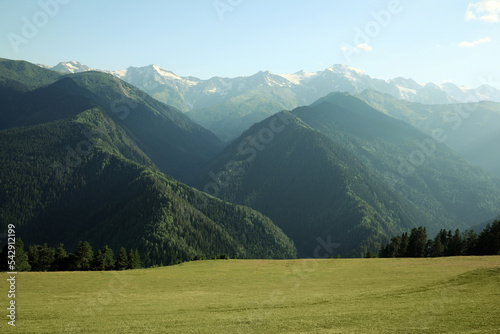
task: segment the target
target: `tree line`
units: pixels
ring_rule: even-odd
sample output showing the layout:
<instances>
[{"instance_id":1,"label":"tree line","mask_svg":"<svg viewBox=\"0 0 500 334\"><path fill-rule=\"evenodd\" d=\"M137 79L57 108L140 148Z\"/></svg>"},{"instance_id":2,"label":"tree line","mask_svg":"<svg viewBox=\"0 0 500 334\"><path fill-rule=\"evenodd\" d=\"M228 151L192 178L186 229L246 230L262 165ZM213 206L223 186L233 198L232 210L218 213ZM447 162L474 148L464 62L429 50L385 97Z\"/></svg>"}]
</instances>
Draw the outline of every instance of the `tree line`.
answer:
<instances>
[{"instance_id":1,"label":"tree line","mask_svg":"<svg viewBox=\"0 0 500 334\"><path fill-rule=\"evenodd\" d=\"M15 247L15 256L8 252L8 245L4 246L0 254L0 271L99 271L136 269L141 268L141 260L138 250L131 250L127 253L126 249L122 247L115 258L113 250L106 245L101 249L94 253L90 244L86 241L79 241L77 245L77 250L73 253L69 253L64 249L64 245L61 242L56 248L48 247L46 243L42 245L31 245L27 251L24 250L24 244L21 239L16 238ZM8 268L8 261L13 259L15 262L15 270Z\"/></svg>"},{"instance_id":2,"label":"tree line","mask_svg":"<svg viewBox=\"0 0 500 334\"><path fill-rule=\"evenodd\" d=\"M461 232L458 228L454 232L450 230L441 229L434 239L427 239L427 235L425 227L413 228L409 234L406 232L399 236L393 237L387 245L382 247L379 251L378 256L383 258L400 257L437 257L450 256L473 255L500 255L500 221L496 220L491 225L489 223L479 235L472 230ZM371 253L365 257L374 257Z\"/></svg>"}]
</instances>

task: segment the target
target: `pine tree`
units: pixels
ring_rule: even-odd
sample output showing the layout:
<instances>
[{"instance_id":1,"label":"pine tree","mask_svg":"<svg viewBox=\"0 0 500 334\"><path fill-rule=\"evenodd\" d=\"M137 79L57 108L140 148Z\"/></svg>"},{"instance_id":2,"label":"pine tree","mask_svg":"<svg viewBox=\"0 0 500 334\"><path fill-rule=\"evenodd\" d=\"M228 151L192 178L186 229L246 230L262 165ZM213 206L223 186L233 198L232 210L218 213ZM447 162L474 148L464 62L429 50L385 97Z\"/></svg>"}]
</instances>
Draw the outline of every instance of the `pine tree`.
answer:
<instances>
[{"instance_id":1,"label":"pine tree","mask_svg":"<svg viewBox=\"0 0 500 334\"><path fill-rule=\"evenodd\" d=\"M139 254L137 248L135 251L131 250L130 250L128 258L128 269L137 269L141 268L141 262Z\"/></svg>"},{"instance_id":2,"label":"pine tree","mask_svg":"<svg viewBox=\"0 0 500 334\"><path fill-rule=\"evenodd\" d=\"M104 270L113 270L115 266L114 255L114 254L113 250L106 245L101 250L103 257L103 264Z\"/></svg>"},{"instance_id":3,"label":"pine tree","mask_svg":"<svg viewBox=\"0 0 500 334\"><path fill-rule=\"evenodd\" d=\"M463 247L463 243L461 235L459 229L457 229L449 241L448 250L448 255L451 256L457 256L461 255Z\"/></svg>"},{"instance_id":4,"label":"pine tree","mask_svg":"<svg viewBox=\"0 0 500 334\"><path fill-rule=\"evenodd\" d=\"M477 244L478 235L472 230L468 231L465 231L463 237L463 254L466 255L474 255L476 254Z\"/></svg>"},{"instance_id":5,"label":"pine tree","mask_svg":"<svg viewBox=\"0 0 500 334\"><path fill-rule=\"evenodd\" d=\"M438 234L434 240L431 247L429 252L430 257L442 257L444 254L444 247L441 241L439 234Z\"/></svg>"},{"instance_id":6,"label":"pine tree","mask_svg":"<svg viewBox=\"0 0 500 334\"><path fill-rule=\"evenodd\" d=\"M54 261L55 253L55 249L51 248L45 243L42 245L33 245L29 247L28 254L28 259L31 266L31 271L46 271L51 268Z\"/></svg>"},{"instance_id":7,"label":"pine tree","mask_svg":"<svg viewBox=\"0 0 500 334\"><path fill-rule=\"evenodd\" d=\"M495 220L492 225L488 224L483 231L479 234L477 242L479 246L477 247L479 255L500 255L500 221Z\"/></svg>"},{"instance_id":8,"label":"pine tree","mask_svg":"<svg viewBox=\"0 0 500 334\"><path fill-rule=\"evenodd\" d=\"M122 247L119 252L118 257L115 264L115 269L118 270L123 270L127 269L128 265L128 259L126 249Z\"/></svg>"},{"instance_id":9,"label":"pine tree","mask_svg":"<svg viewBox=\"0 0 500 334\"><path fill-rule=\"evenodd\" d=\"M0 252L0 271L8 271L8 267L7 269L8 264L8 260L7 256L8 252L8 248L7 243L2 249Z\"/></svg>"},{"instance_id":10,"label":"pine tree","mask_svg":"<svg viewBox=\"0 0 500 334\"><path fill-rule=\"evenodd\" d=\"M94 271L104 271L104 264L103 255L101 251L102 250L97 250L97 251L94 256L93 259L91 266L91 270Z\"/></svg>"},{"instance_id":11,"label":"pine tree","mask_svg":"<svg viewBox=\"0 0 500 334\"><path fill-rule=\"evenodd\" d=\"M77 270L84 270L82 271L90 270L92 264L93 258L93 252L92 248L88 242L86 241L79 241L78 245L77 246L77 252L75 253L76 267Z\"/></svg>"},{"instance_id":12,"label":"pine tree","mask_svg":"<svg viewBox=\"0 0 500 334\"><path fill-rule=\"evenodd\" d=\"M59 271L64 271L69 270L69 258L67 253L62 243L60 243L57 247L55 254L54 261L52 266L52 270Z\"/></svg>"},{"instance_id":13,"label":"pine tree","mask_svg":"<svg viewBox=\"0 0 500 334\"><path fill-rule=\"evenodd\" d=\"M16 238L15 245L15 270L18 271L30 271L31 267L28 260L28 256L26 252L24 250L24 244L20 238Z\"/></svg>"},{"instance_id":14,"label":"pine tree","mask_svg":"<svg viewBox=\"0 0 500 334\"><path fill-rule=\"evenodd\" d=\"M376 258L376 255L370 251L368 251L365 256L365 258Z\"/></svg>"},{"instance_id":15,"label":"pine tree","mask_svg":"<svg viewBox=\"0 0 500 334\"><path fill-rule=\"evenodd\" d=\"M404 232L401 237L400 246L398 250L397 258L398 257L404 257L408 255L406 255L409 242L408 233L406 232Z\"/></svg>"},{"instance_id":16,"label":"pine tree","mask_svg":"<svg viewBox=\"0 0 500 334\"><path fill-rule=\"evenodd\" d=\"M427 237L426 231L424 227L420 227L418 228L413 228L410 235L406 255L408 257L424 257L426 253L426 249Z\"/></svg>"},{"instance_id":17,"label":"pine tree","mask_svg":"<svg viewBox=\"0 0 500 334\"><path fill-rule=\"evenodd\" d=\"M27 254L28 256L28 260L31 267L31 271L41 271L39 264L39 256L40 258L39 250L39 246L37 245L31 245L28 250Z\"/></svg>"}]
</instances>

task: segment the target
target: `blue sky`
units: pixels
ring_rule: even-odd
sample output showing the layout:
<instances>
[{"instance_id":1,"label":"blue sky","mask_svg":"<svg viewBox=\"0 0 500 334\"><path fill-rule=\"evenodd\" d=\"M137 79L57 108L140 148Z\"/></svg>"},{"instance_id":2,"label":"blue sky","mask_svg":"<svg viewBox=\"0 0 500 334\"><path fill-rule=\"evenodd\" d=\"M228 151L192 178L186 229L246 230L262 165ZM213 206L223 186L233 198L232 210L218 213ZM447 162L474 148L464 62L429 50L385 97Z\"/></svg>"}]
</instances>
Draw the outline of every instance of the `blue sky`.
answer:
<instances>
[{"instance_id":1,"label":"blue sky","mask_svg":"<svg viewBox=\"0 0 500 334\"><path fill-rule=\"evenodd\" d=\"M183 76L191 75L205 79L216 75L229 77L251 75L260 70L268 70L275 73L293 73L300 70L317 71L338 63L360 68L373 77L387 79L399 76L413 78L420 82L437 82L452 81L458 84L475 87L485 80L500 87L500 67L498 63L500 52L500 0L442 0L438 1L422 0L349 1L325 0L302 1L292 0L186 0L182 1L162 0L134 1L125 0L87 1L65 0L44 0L36 1L0 0L0 57L54 65L61 61L75 60L94 68L116 70L133 66L158 65ZM36 30L30 30L28 25L34 25Z\"/></svg>"}]
</instances>

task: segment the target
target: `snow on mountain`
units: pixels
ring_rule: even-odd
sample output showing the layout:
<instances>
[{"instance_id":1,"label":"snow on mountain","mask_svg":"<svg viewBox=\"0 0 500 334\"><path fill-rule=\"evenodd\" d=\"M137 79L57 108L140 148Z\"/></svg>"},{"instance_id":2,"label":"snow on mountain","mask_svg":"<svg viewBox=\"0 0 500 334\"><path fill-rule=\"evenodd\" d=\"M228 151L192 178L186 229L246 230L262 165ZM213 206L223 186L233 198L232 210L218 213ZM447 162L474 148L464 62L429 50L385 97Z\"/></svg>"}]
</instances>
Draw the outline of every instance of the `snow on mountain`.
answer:
<instances>
[{"instance_id":1,"label":"snow on mountain","mask_svg":"<svg viewBox=\"0 0 500 334\"><path fill-rule=\"evenodd\" d=\"M304 82L313 77L317 75L318 72L314 72L310 73L302 70L293 74L277 74L290 82L295 85L299 85Z\"/></svg>"},{"instance_id":2,"label":"snow on mountain","mask_svg":"<svg viewBox=\"0 0 500 334\"><path fill-rule=\"evenodd\" d=\"M311 72L300 71L293 74L275 74L268 71L262 71L250 76L246 76L231 78L214 77L206 80L202 80L194 77L182 77L170 71L155 65L140 67L130 67L126 69L115 71L103 71L111 74L140 88L159 100L172 105L184 111L212 106L249 91L257 89L291 90L295 96L295 100L305 104L309 104L333 91L343 91L353 94L358 94L367 89L374 89L401 99L428 104L437 104L488 100L500 102L500 90L484 85L475 89L458 86L450 82L439 85L431 83L421 84L409 79L400 77L389 80L383 80L370 77L363 70L340 64L336 64L322 71ZM76 61L60 62L54 67L39 65L64 73L74 73L95 70Z\"/></svg>"},{"instance_id":3,"label":"snow on mountain","mask_svg":"<svg viewBox=\"0 0 500 334\"><path fill-rule=\"evenodd\" d=\"M85 65L83 65L76 61L70 61L66 62L61 62L58 64L52 67L48 66L46 68L52 69L52 70L67 74L68 73L76 73L88 71L90 71L95 70Z\"/></svg>"}]
</instances>

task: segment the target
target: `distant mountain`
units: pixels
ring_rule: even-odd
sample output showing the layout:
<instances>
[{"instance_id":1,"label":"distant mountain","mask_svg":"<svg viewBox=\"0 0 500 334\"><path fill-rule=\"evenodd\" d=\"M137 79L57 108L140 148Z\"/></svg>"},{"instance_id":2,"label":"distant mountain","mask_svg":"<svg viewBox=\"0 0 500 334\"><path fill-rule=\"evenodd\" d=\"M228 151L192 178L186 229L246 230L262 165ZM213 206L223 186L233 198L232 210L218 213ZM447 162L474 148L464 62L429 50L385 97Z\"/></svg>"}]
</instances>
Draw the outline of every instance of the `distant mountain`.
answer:
<instances>
[{"instance_id":1,"label":"distant mountain","mask_svg":"<svg viewBox=\"0 0 500 334\"><path fill-rule=\"evenodd\" d=\"M294 245L270 219L249 208L228 203L209 196L163 174L154 166L162 163L158 156L163 155L181 168L188 168L193 161L183 159L182 152L193 154L198 160L197 151L191 145L200 145L206 150L215 137L199 127L178 111L152 99L132 86L105 73L91 72L63 76L51 83L51 72L27 63L4 60L0 64L0 73L5 73L6 69L16 69L17 77L27 87L36 87L13 98L1 110L2 120L0 133L0 227L3 231L8 223L13 223L26 244L47 242L53 246L60 242L73 246L80 240L86 240L96 247L108 245L115 249L121 247L138 248L146 265L169 264L199 256L208 257L224 253L241 258L289 258L297 256ZM111 107L120 91L128 99L125 103L130 109L127 117L122 105ZM32 72L46 78L47 85L30 84ZM155 130L154 123L163 129L163 134ZM160 153L148 155L146 151ZM0 93L5 88L0 84Z\"/></svg>"},{"instance_id":2,"label":"distant mountain","mask_svg":"<svg viewBox=\"0 0 500 334\"><path fill-rule=\"evenodd\" d=\"M431 138L409 125L380 113L362 101L345 93L333 93L307 107L302 107L273 116L253 126L219 154L200 177L197 187L223 199L252 207L266 214L293 239L301 256L311 256L319 236L324 239L329 236L343 247L335 250L343 255L354 254L359 256L368 250L376 251L376 245L388 239L395 231L421 225L426 227L431 234L442 228L464 228L475 222L488 218L500 212L500 181L467 162L444 145L434 142ZM283 123L284 117L289 117L288 124Z\"/></svg>"},{"instance_id":3,"label":"distant mountain","mask_svg":"<svg viewBox=\"0 0 500 334\"><path fill-rule=\"evenodd\" d=\"M500 103L488 101L460 104L436 105L426 105L397 99L389 95L371 90L367 90L358 95L362 99L378 110L397 119L405 121L431 136L434 134L441 138L444 143L473 163L481 167L500 178L500 129Z\"/></svg>"},{"instance_id":4,"label":"distant mountain","mask_svg":"<svg viewBox=\"0 0 500 334\"><path fill-rule=\"evenodd\" d=\"M110 71L110 73L131 84L143 90L156 99L175 107L182 111L190 111L189 106L185 99L185 95L190 88L197 85L202 80L191 77L182 78L171 72L154 65L144 67L129 67L128 69L119 71Z\"/></svg>"},{"instance_id":5,"label":"distant mountain","mask_svg":"<svg viewBox=\"0 0 500 334\"><path fill-rule=\"evenodd\" d=\"M313 128L325 134L353 153L377 175L390 184L397 192L417 206L434 224L426 227L432 230L437 226L458 227L463 228L478 220L486 219L500 212L500 179L495 178L481 169L469 163L445 145L407 124L385 115L359 99L344 93L332 93L308 107L297 108L292 112Z\"/></svg>"},{"instance_id":6,"label":"distant mountain","mask_svg":"<svg viewBox=\"0 0 500 334\"><path fill-rule=\"evenodd\" d=\"M59 72L64 74L73 73L78 73L88 71L92 71L96 70L85 65L83 65L76 61L69 61L67 62L61 62L54 66L40 65L39 66Z\"/></svg>"},{"instance_id":7,"label":"distant mountain","mask_svg":"<svg viewBox=\"0 0 500 334\"><path fill-rule=\"evenodd\" d=\"M452 83L437 85L432 83L420 84L411 79L397 78L390 80L383 80L370 77L364 71L344 65L335 65L324 70L311 73L300 71L294 74L276 74L266 71L248 77L226 78L216 77L206 80L190 77L180 77L170 71L152 65L144 67L131 67L125 70L109 72L138 87L160 101L174 106L183 111L190 111L189 116L197 122L212 131L225 141L229 141L235 138L251 125L283 109L292 109L301 105L308 105L331 92L338 91L358 94L368 88L408 101L429 104L443 104L485 100L500 102L500 91L488 85L483 85L475 89L456 86Z\"/></svg>"},{"instance_id":8,"label":"distant mountain","mask_svg":"<svg viewBox=\"0 0 500 334\"><path fill-rule=\"evenodd\" d=\"M106 73L91 71L66 75L59 81L47 86L30 91L13 99L0 110L0 129L16 126L34 125L58 119L62 115L75 115L91 107L98 106L125 129L128 134L162 171L186 183L203 164L215 155L222 147L222 143L214 134L195 123L183 113L152 98L141 90ZM0 62L0 66L7 66L8 62Z\"/></svg>"}]
</instances>

